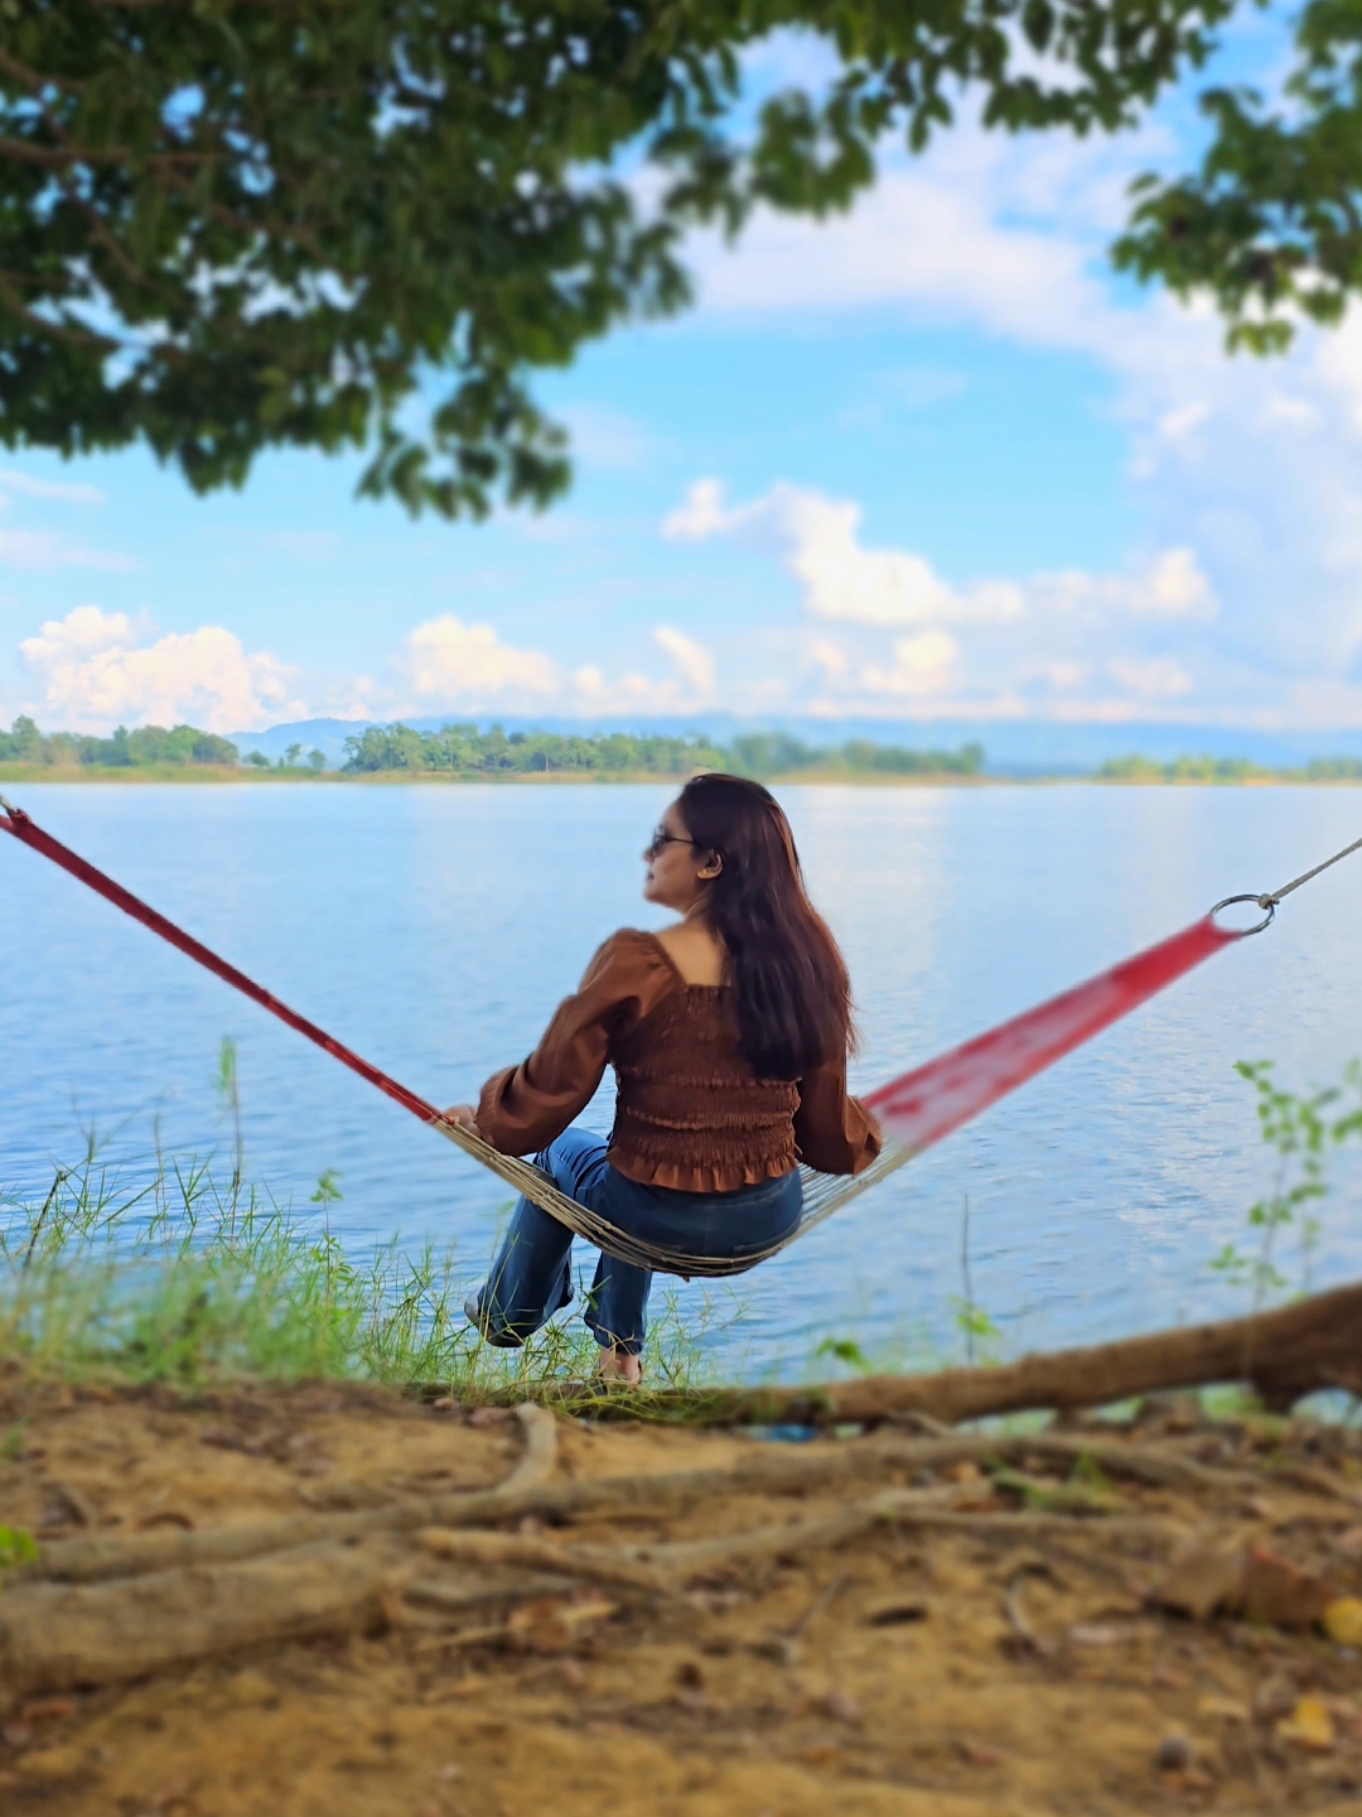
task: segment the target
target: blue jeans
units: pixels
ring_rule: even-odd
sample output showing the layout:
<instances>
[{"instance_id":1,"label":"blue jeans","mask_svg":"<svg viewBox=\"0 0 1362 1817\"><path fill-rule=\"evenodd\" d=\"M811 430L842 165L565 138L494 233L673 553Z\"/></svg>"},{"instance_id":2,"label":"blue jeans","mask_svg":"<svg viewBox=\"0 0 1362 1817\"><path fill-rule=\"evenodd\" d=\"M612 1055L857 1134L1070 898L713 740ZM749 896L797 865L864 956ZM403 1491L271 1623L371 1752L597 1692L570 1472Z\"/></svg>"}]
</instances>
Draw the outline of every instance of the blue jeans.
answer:
<instances>
[{"instance_id":1,"label":"blue jeans","mask_svg":"<svg viewBox=\"0 0 1362 1817\"><path fill-rule=\"evenodd\" d=\"M799 1171L724 1193L692 1193L634 1182L608 1164L606 1140L574 1126L535 1158L565 1194L636 1238L702 1257L731 1258L762 1249L794 1232L802 1217L802 1186ZM518 1202L488 1281L477 1297L477 1321L492 1341L513 1344L523 1341L572 1300L571 1253L573 1233L523 1196ZM600 1345L636 1355L642 1350L652 1272L601 1253L584 1317Z\"/></svg>"}]
</instances>

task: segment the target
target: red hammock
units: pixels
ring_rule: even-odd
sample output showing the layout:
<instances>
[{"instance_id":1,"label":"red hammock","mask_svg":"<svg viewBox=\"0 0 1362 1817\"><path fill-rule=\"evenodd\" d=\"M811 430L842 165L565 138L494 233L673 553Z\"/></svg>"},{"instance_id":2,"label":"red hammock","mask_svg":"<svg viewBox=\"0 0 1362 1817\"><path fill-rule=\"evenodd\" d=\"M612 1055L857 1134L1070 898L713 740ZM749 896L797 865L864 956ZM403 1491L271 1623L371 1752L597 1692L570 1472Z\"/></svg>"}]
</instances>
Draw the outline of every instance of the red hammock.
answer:
<instances>
[{"instance_id":1,"label":"red hammock","mask_svg":"<svg viewBox=\"0 0 1362 1817\"><path fill-rule=\"evenodd\" d=\"M1233 897L1226 902L1254 901L1269 911L1260 926L1238 932L1220 927L1213 918L1223 902L1205 918L1109 970L878 1088L865 1100L886 1129L907 1149L920 1153L1128 1013L1215 952L1268 925L1278 898L1296 885L1291 884L1271 897ZM0 828L47 858L346 1065L425 1123L444 1125L441 1111L322 1030L37 826L30 816L0 800L7 818L0 818Z\"/></svg>"}]
</instances>

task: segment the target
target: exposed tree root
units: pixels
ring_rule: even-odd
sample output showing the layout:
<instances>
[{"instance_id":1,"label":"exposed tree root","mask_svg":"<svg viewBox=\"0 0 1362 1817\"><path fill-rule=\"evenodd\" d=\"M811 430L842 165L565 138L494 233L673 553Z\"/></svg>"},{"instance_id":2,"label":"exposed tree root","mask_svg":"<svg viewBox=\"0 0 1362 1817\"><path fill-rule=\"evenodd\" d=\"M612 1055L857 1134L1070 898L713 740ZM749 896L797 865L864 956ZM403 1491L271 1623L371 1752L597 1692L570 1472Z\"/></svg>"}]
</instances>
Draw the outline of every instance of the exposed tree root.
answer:
<instances>
[{"instance_id":1,"label":"exposed tree root","mask_svg":"<svg viewBox=\"0 0 1362 1817\"><path fill-rule=\"evenodd\" d=\"M111 1538L94 1535L52 1546L0 1596L0 1691L13 1698L45 1691L122 1682L252 1646L381 1627L396 1616L406 1625L436 1625L475 1608L518 1603L576 1610L583 1582L658 1603L659 1616L696 1581L716 1576L748 1589L769 1579L769 1563L870 1546L882 1530L969 1536L1012 1548L1056 1540L1163 1557L1183 1555L1215 1508L1267 1521L1260 1495L1274 1483L1272 1470L1212 1467L1174 1447L1107 1433L879 1435L806 1447L756 1447L734 1468L552 1481L558 1445L552 1414L527 1408L523 1458L499 1488L481 1492L412 1498L385 1507L207 1530ZM638 1525L697 1508L734 1510L724 1525L741 1523L740 1499L823 1492L886 1476L899 1482L796 1521L770 1520L705 1538L637 1542ZM1309 1521L1346 1524L1354 1493L1344 1475L1294 1457L1275 1480L1338 1509ZM623 1544L570 1543L538 1531L505 1532L504 1524L529 1514L564 1523L576 1517L616 1520ZM567 1618L524 1611L532 1648L554 1642ZM1062 1481L1082 1459L1132 1487L1124 1496L1091 1476ZM461 1630L448 1644L473 1646L504 1631L495 1627ZM432 1572L430 1554L452 1562L448 1576ZM519 1636L521 1616L510 1615L504 1633ZM218 1547L245 1547L234 1557L213 1556ZM68 1581L84 1572L104 1581ZM1155 1506L1139 1506L1151 1488Z\"/></svg>"},{"instance_id":2,"label":"exposed tree root","mask_svg":"<svg viewBox=\"0 0 1362 1817\"><path fill-rule=\"evenodd\" d=\"M558 1483L515 1483L515 1475L493 1490L405 1498L377 1508L353 1512L311 1514L200 1531L167 1531L130 1536L94 1535L51 1543L26 1574L71 1582L88 1582L205 1562L224 1562L314 1542L354 1540L385 1531L411 1531L430 1526L476 1526L526 1516L563 1518L604 1508L670 1510L711 1495L805 1487L883 1474L896 1468L931 1467L938 1459L932 1446L948 1445L947 1461L977 1454L981 1440L965 1436L944 1441L908 1441L895 1437L852 1443L811 1456L797 1452L775 1452L757 1457L736 1471L721 1469Z\"/></svg>"},{"instance_id":3,"label":"exposed tree root","mask_svg":"<svg viewBox=\"0 0 1362 1817\"><path fill-rule=\"evenodd\" d=\"M173 1570L97 1585L34 1584L17 1586L0 1597L0 1686L14 1694L130 1681L189 1660L224 1654L252 1644L382 1627L389 1599L406 1573L390 1551L321 1544L277 1553L244 1563Z\"/></svg>"},{"instance_id":4,"label":"exposed tree root","mask_svg":"<svg viewBox=\"0 0 1362 1817\"><path fill-rule=\"evenodd\" d=\"M1261 1490L1262 1479L1252 1473L1208 1467L1166 1448L1067 1434L1040 1434L1024 1437L960 1434L942 1438L873 1437L815 1450L778 1450L756 1456L736 1468L604 1478L585 1482L526 1481L519 1473L531 1460L530 1448L505 1483L489 1491L411 1498L356 1512L294 1516L280 1521L187 1532L176 1530L124 1537L95 1535L50 1544L27 1574L68 1582L89 1582L204 1563L220 1563L307 1544L351 1542L381 1533L486 1525L527 1516L562 1520L603 1511L669 1513L711 1497L791 1491L973 1461L1023 1462L1030 1457L1073 1463L1085 1456L1110 1474L1156 1485L1240 1494ZM521 1411L528 1433L543 1433L553 1418L538 1408ZM1346 1489L1324 1477L1329 1493L1346 1498ZM543 1468L550 1440L540 1436L539 1467Z\"/></svg>"},{"instance_id":5,"label":"exposed tree root","mask_svg":"<svg viewBox=\"0 0 1362 1817\"><path fill-rule=\"evenodd\" d=\"M822 1519L773 1525L698 1542L623 1547L567 1546L541 1539L433 1529L421 1533L421 1544L438 1555L465 1561L515 1565L639 1589L663 1591L710 1572L739 1562L798 1555L845 1545L878 1528L896 1526L999 1534L1017 1538L1074 1531L1075 1517L1057 1514L966 1513L944 1506L941 1491L890 1491L853 1503ZM1099 1519L1102 1532L1110 1537L1163 1548L1187 1540L1190 1531L1184 1524L1160 1518L1118 1515Z\"/></svg>"},{"instance_id":6,"label":"exposed tree root","mask_svg":"<svg viewBox=\"0 0 1362 1817\"><path fill-rule=\"evenodd\" d=\"M516 1465L498 1488L501 1493L510 1494L548 1482L556 1471L558 1460L557 1422L548 1410L529 1403L523 1403L516 1410L524 1436L524 1449Z\"/></svg>"},{"instance_id":7,"label":"exposed tree root","mask_svg":"<svg viewBox=\"0 0 1362 1817\"><path fill-rule=\"evenodd\" d=\"M505 1565L655 1593L666 1593L670 1587L664 1574L643 1561L647 1555L622 1548L567 1547L541 1538L429 1527L418 1536L425 1550L459 1562Z\"/></svg>"}]
</instances>

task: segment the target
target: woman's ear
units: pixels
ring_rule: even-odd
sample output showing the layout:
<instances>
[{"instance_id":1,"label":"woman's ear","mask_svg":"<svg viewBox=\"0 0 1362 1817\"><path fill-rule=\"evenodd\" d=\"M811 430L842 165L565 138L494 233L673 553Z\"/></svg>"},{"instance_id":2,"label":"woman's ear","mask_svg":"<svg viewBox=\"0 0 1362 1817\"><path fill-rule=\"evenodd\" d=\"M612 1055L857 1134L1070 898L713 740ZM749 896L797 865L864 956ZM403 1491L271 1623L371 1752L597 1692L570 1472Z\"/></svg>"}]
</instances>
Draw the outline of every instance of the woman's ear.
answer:
<instances>
[{"instance_id":1,"label":"woman's ear","mask_svg":"<svg viewBox=\"0 0 1362 1817\"><path fill-rule=\"evenodd\" d=\"M711 881L715 879L722 873L723 861L719 853L711 851L707 856L697 875L700 880Z\"/></svg>"}]
</instances>

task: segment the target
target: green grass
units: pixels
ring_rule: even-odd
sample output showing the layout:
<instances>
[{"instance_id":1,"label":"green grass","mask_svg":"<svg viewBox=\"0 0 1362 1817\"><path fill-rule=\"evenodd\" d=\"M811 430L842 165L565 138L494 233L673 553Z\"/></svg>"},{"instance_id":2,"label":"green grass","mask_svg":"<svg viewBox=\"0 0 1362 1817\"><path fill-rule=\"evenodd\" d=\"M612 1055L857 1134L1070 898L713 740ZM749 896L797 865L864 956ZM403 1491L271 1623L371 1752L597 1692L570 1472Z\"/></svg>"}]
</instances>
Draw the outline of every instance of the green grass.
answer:
<instances>
[{"instance_id":1,"label":"green grass","mask_svg":"<svg viewBox=\"0 0 1362 1817\"><path fill-rule=\"evenodd\" d=\"M325 1173L303 1214L244 1181L235 1049L223 1042L218 1085L236 1132L229 1173L202 1162L109 1163L92 1141L76 1165L57 1170L48 1193L32 1201L0 1190L0 1359L36 1375L196 1385L232 1377L354 1380L444 1392L475 1402L548 1396L593 1380L598 1348L577 1317L551 1323L519 1350L492 1349L465 1321L463 1299L481 1280L452 1249L406 1249L397 1235L361 1255L343 1245L328 1224L336 1181ZM1258 1248L1242 1255L1231 1244L1209 1263L1216 1277L1244 1285L1251 1311L1292 1291L1308 1292L1331 1153L1362 1133L1362 1062L1353 1062L1337 1085L1300 1095L1281 1088L1265 1062L1238 1068L1256 1089L1263 1137L1275 1156L1272 1191L1247 1214ZM1003 1332L972 1299L966 1226L962 1247L962 1297L954 1298L955 1354L946 1356L926 1325L910 1321L866 1351L853 1330L833 1330L807 1356L772 1358L756 1382L730 1342L724 1344L725 1374L759 1389L774 1378L826 1384L868 1373L925 1373L951 1364L996 1362L1024 1347L1025 1312ZM577 1410L625 1402L632 1415L704 1419L706 1399L718 1388L716 1337L741 1324L746 1306L733 1292L717 1292L683 1321L675 1297L659 1282L645 1358L646 1393L574 1395ZM1297 1282L1277 1271L1293 1231L1299 1247ZM1207 1390L1206 1406L1230 1405L1223 1390ZM1327 1417L1352 1417L1330 1398Z\"/></svg>"},{"instance_id":2,"label":"green grass","mask_svg":"<svg viewBox=\"0 0 1362 1817\"><path fill-rule=\"evenodd\" d=\"M30 1377L129 1386L159 1381L191 1391L230 1379L364 1381L482 1404L557 1397L570 1388L574 1413L613 1412L678 1424L705 1422L709 1397L720 1385L708 1340L743 1317L741 1300L710 1301L686 1324L671 1295L656 1291L641 1394L592 1388L598 1346L576 1318L550 1324L518 1351L490 1348L466 1322L462 1309L466 1291L480 1280L429 1245L409 1254L396 1236L357 1259L327 1226L327 1176L312 1199L321 1212L298 1215L262 1191L224 1178L203 1162L114 1167L91 1146L77 1166L59 1169L47 1194L35 1201L0 1192L0 1357ZM805 1360L804 1379L825 1382L869 1372L924 1372L967 1359L943 1356L923 1331L905 1331L867 1356L852 1337L827 1338ZM1207 1388L1198 1397L1213 1415L1269 1420L1239 1388ZM1045 1427L1051 1416L1040 1411L982 1422L986 1429L1012 1433ZM1328 1419L1346 1418L1353 1411L1324 1396L1314 1412ZM0 1437L0 1455L22 1442L18 1429ZM1107 1410L1118 1425L1139 1402ZM0 1528L0 1570L4 1565L5 1533Z\"/></svg>"},{"instance_id":3,"label":"green grass","mask_svg":"<svg viewBox=\"0 0 1362 1817\"><path fill-rule=\"evenodd\" d=\"M408 1253L396 1236L358 1259L342 1245L322 1214L302 1217L258 1189L224 1182L207 1164L176 1162L139 1169L111 1166L92 1148L76 1167L59 1170L42 1201L0 1194L0 1354L35 1376L195 1385L236 1376L281 1380L309 1378L434 1385L469 1400L493 1399L593 1377L598 1351L592 1336L576 1321L550 1325L519 1350L492 1349L467 1324L461 1307L474 1277L429 1245ZM705 1379L704 1346L713 1311L687 1328L664 1293L657 1298L647 1357L651 1385L668 1390L696 1388Z\"/></svg>"}]
</instances>

